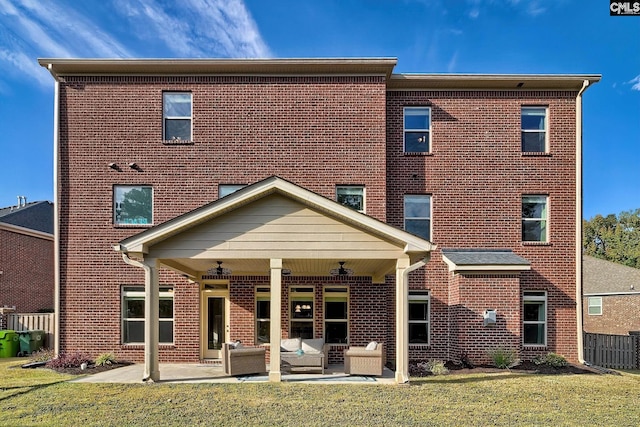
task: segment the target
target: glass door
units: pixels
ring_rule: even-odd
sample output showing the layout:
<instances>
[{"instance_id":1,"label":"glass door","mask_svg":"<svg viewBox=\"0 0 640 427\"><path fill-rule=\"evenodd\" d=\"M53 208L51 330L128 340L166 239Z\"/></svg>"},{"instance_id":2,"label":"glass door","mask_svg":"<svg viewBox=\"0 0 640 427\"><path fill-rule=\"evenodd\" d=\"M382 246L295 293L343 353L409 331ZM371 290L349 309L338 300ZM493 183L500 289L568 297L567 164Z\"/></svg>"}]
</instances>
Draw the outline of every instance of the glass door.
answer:
<instances>
[{"instance_id":1,"label":"glass door","mask_svg":"<svg viewBox=\"0 0 640 427\"><path fill-rule=\"evenodd\" d=\"M203 314L202 323L203 327L202 336L202 340L203 358L221 358L222 343L229 341L228 299L227 295L212 294L205 291L203 294Z\"/></svg>"}]
</instances>

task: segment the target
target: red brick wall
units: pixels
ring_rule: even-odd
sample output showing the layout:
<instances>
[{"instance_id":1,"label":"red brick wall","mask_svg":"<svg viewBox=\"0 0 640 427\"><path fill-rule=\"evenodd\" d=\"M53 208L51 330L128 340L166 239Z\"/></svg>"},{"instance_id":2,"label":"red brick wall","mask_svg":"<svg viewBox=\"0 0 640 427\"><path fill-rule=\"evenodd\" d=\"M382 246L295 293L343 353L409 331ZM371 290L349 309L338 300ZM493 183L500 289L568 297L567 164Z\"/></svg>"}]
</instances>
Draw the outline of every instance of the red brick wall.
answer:
<instances>
[{"instance_id":1,"label":"red brick wall","mask_svg":"<svg viewBox=\"0 0 640 427\"><path fill-rule=\"evenodd\" d=\"M583 324L585 332L602 334L627 335L631 331L640 331L640 293L635 294L602 296L602 315L588 315L588 297L584 297L583 302Z\"/></svg>"},{"instance_id":2,"label":"red brick wall","mask_svg":"<svg viewBox=\"0 0 640 427\"><path fill-rule=\"evenodd\" d=\"M69 77L60 86L60 159L58 179L61 251L60 273L61 281L61 347L63 351L79 350L94 354L113 350L131 359L141 359L142 350L120 346L120 290L122 285L145 283L142 270L125 264L111 246L144 228L114 227L112 223L113 185L152 184L154 191L154 223L158 224L218 198L218 184L250 184L275 174L335 200L335 185L360 184L366 187L367 213L381 220L386 219L385 85L382 77ZM176 304L184 304L185 312L176 318L176 331L183 325L186 331L176 333L176 347L161 349L162 360L196 360L199 343L199 300L196 288L177 275L167 273L162 275L162 282L176 285ZM193 92L193 145L164 145L162 139L162 94L165 90ZM128 168L130 161L138 164L139 170ZM110 169L107 165L114 162L120 170Z\"/></svg>"},{"instance_id":3,"label":"red brick wall","mask_svg":"<svg viewBox=\"0 0 640 427\"><path fill-rule=\"evenodd\" d=\"M53 240L44 239L6 230L0 230L0 280L0 306L16 306L16 313L29 313L54 309L54 244Z\"/></svg>"},{"instance_id":4,"label":"red brick wall","mask_svg":"<svg viewBox=\"0 0 640 427\"><path fill-rule=\"evenodd\" d=\"M59 195L61 251L61 349L94 352L117 351L132 359L142 357L142 350L120 346L120 286L143 283L142 270L124 264L111 245L143 229L112 227L112 185L150 184L154 189L154 221L155 225L217 199L218 184L249 184L275 174L332 199L337 184L360 184L366 187L368 214L402 228L404 193L433 195L433 242L441 248L508 248L532 262L532 271L521 274L520 289L549 291L549 329L547 350L576 359L575 287L575 92L485 91L385 91L383 77L70 77L60 88L60 136ZM411 352L411 357L453 358L449 317L452 307L479 310L449 283L448 271L436 250L427 268L412 274L410 287L431 290L431 345ZM376 337L386 340L390 358L395 352L394 285L371 285L364 281L351 288L362 297L352 301L358 308L352 314L358 345ZM199 356L199 290L178 276L167 272L162 274L162 282L176 284L176 305L185 309L176 314L176 346L160 349L163 360L196 360ZM165 89L193 92L193 145L166 145L162 143L162 93ZM520 152L520 105L548 105L550 113L550 155L524 157ZM402 106L432 105L432 154L406 157L402 153ZM521 195L548 194L550 202L550 244L523 245L520 238ZM232 334L253 339L247 308L247 290L232 288ZM473 285L488 288L502 283L498 279ZM482 336L478 346L493 345L489 337ZM130 162L138 163L139 171L127 167ZM118 171L107 167L112 161L120 167Z\"/></svg>"},{"instance_id":5,"label":"red brick wall","mask_svg":"<svg viewBox=\"0 0 640 427\"><path fill-rule=\"evenodd\" d=\"M508 248L531 262L532 270L522 274L520 283L523 290L547 290L549 298L549 323L548 346L540 351L558 352L573 360L577 359L575 301L575 199L575 92L548 91L388 91L387 99L387 221L401 228L403 224L403 194L432 194L432 241L440 248ZM431 290L432 307L432 346L420 352L411 353L411 357L455 358L443 337L450 325L435 323L448 316L446 309L464 303L457 289L448 286L447 268L437 250L424 270L412 274L425 279L416 279L411 285ZM549 127L550 153L546 155L523 155L521 151L520 130L520 113L522 105L543 105L549 107ZM425 155L403 155L403 110L404 106L432 106L432 153ZM529 245L521 242L521 197L525 194L545 194L549 196L549 244ZM525 351L523 355L530 358L536 351ZM492 342L482 341L478 345L488 347Z\"/></svg>"}]
</instances>

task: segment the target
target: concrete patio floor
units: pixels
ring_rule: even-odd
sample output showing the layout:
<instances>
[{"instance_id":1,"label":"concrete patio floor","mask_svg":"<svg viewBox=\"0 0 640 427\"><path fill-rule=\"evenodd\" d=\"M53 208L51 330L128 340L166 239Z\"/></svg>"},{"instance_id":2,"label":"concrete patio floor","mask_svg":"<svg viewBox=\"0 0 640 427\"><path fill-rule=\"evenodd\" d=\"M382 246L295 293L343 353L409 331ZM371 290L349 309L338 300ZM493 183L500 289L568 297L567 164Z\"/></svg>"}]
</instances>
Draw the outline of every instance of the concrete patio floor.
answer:
<instances>
[{"instance_id":1,"label":"concrete patio floor","mask_svg":"<svg viewBox=\"0 0 640 427\"><path fill-rule=\"evenodd\" d=\"M160 379L157 383L165 384L170 383L268 383L268 374L246 375L234 377L226 375L221 365L203 364L196 363L190 364L161 363L159 367L160 373ZM319 384L395 384L395 377L393 372L385 368L382 377L352 376L345 374L343 365L332 365L322 374L308 373L282 374L282 382L289 382ZM70 381L81 383L120 383L143 384L142 380L144 368L143 363L131 365L77 378Z\"/></svg>"}]
</instances>

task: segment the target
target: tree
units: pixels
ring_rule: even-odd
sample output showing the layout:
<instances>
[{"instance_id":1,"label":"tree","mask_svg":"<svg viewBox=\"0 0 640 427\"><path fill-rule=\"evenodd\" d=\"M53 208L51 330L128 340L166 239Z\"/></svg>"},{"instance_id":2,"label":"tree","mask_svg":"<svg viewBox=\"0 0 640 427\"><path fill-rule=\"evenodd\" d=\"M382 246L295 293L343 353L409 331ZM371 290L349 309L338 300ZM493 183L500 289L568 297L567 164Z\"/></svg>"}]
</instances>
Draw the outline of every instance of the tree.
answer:
<instances>
[{"instance_id":1,"label":"tree","mask_svg":"<svg viewBox=\"0 0 640 427\"><path fill-rule=\"evenodd\" d=\"M583 253L636 268L640 268L640 208L634 211L624 211L617 215L611 214L605 217L597 215L589 220L583 220Z\"/></svg>"}]
</instances>

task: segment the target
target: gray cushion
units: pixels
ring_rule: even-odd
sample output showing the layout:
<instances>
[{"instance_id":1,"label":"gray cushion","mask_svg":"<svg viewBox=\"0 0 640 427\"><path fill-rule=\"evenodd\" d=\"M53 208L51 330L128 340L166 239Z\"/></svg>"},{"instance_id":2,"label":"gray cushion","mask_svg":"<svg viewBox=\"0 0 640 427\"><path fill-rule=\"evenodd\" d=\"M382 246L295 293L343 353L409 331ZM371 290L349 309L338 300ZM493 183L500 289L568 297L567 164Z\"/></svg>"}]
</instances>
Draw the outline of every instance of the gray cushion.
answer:
<instances>
[{"instance_id":1,"label":"gray cushion","mask_svg":"<svg viewBox=\"0 0 640 427\"><path fill-rule=\"evenodd\" d=\"M281 351L292 352L294 352L301 348L301 339L299 338L291 338L289 339L282 339L281 342Z\"/></svg>"},{"instance_id":2,"label":"gray cushion","mask_svg":"<svg viewBox=\"0 0 640 427\"><path fill-rule=\"evenodd\" d=\"M306 353L323 353L324 340L321 338L317 339L302 339L302 350Z\"/></svg>"}]
</instances>

